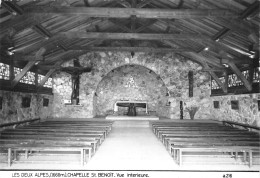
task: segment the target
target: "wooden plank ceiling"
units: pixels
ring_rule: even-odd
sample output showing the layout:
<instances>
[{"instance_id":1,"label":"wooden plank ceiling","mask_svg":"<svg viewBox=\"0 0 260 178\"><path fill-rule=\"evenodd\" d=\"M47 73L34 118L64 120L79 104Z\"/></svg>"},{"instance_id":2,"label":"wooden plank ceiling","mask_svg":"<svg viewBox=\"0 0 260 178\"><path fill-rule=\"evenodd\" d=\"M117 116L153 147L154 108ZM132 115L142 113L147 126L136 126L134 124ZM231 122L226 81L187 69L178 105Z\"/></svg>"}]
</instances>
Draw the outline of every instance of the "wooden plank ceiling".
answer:
<instances>
[{"instance_id":1,"label":"wooden plank ceiling","mask_svg":"<svg viewBox=\"0 0 260 178\"><path fill-rule=\"evenodd\" d=\"M49 75L53 69L43 67L49 65L57 67L65 61L75 58L89 51L124 51L166 52L174 52L184 56L200 64L216 78L215 72L235 69L241 70L259 62L253 62L259 59L259 27L260 21L258 0L135 0L48 0L36 1L32 0L14 1L1 1L0 18L1 62L9 64L13 61L14 65L29 70L36 70L40 73ZM143 46L144 42L148 46ZM17 77L13 83L17 82Z\"/></svg>"}]
</instances>

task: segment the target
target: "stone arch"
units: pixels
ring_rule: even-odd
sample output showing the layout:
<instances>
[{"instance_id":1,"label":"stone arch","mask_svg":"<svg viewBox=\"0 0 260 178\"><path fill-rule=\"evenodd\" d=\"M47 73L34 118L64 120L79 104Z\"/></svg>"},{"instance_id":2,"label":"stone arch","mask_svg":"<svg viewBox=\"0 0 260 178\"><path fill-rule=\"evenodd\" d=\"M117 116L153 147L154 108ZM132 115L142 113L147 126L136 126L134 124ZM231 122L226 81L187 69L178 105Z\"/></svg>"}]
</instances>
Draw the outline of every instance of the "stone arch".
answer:
<instances>
[{"instance_id":1,"label":"stone arch","mask_svg":"<svg viewBox=\"0 0 260 178\"><path fill-rule=\"evenodd\" d=\"M150 110L155 111L160 116L160 106L166 105L168 98L167 96L168 90L164 82L160 76L155 72L151 69L143 65L137 64L129 63L127 64L120 65L112 69L104 75L97 85L93 99L93 106L95 113L94 115L100 115L104 116L113 113L113 108L115 101L120 100L144 100L149 102L148 106ZM134 80L129 85L129 79ZM123 114L124 110L123 108L120 112L120 114ZM142 114L142 108L139 114Z\"/></svg>"}]
</instances>

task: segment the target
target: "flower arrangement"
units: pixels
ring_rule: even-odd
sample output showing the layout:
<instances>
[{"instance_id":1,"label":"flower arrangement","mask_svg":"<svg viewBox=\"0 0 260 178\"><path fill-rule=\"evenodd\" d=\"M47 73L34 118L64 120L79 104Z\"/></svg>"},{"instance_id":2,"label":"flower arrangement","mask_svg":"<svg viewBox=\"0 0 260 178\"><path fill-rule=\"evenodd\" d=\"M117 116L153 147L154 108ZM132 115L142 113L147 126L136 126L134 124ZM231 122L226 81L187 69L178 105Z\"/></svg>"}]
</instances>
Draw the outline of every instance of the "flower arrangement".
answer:
<instances>
[{"instance_id":1,"label":"flower arrangement","mask_svg":"<svg viewBox=\"0 0 260 178\"><path fill-rule=\"evenodd\" d=\"M193 120L196 113L199 109L198 102L197 104L196 100L192 100L185 102L185 107L184 105L186 112L187 110L190 116L191 120Z\"/></svg>"}]
</instances>

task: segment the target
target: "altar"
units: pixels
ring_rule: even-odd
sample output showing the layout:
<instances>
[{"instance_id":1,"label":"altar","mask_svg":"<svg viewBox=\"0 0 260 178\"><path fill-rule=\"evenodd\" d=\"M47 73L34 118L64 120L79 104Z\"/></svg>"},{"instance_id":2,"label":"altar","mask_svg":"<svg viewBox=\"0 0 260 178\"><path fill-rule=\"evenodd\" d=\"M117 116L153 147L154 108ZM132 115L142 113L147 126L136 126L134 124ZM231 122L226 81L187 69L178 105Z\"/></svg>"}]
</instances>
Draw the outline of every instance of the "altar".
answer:
<instances>
[{"instance_id":1,"label":"altar","mask_svg":"<svg viewBox=\"0 0 260 178\"><path fill-rule=\"evenodd\" d=\"M116 101L114 105L114 113L117 113L118 111L118 107L127 107L128 109L127 115L130 116L134 116L138 115L136 113L136 109L137 107L144 108L145 108L145 111L147 115L148 113L148 109L147 102L145 101L128 101L124 100L126 101Z\"/></svg>"}]
</instances>

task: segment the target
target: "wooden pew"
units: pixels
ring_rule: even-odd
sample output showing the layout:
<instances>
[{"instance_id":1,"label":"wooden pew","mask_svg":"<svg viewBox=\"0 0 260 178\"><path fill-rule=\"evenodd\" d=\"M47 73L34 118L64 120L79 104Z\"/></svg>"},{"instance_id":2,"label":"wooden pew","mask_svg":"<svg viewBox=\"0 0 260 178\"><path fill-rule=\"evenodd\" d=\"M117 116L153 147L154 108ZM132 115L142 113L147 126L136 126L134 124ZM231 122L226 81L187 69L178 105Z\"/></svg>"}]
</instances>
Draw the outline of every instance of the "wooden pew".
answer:
<instances>
[{"instance_id":1,"label":"wooden pew","mask_svg":"<svg viewBox=\"0 0 260 178\"><path fill-rule=\"evenodd\" d=\"M260 127L252 126L247 124L237 123L239 122L227 121L222 121L223 123L223 125L234 127L235 126L239 126L245 128L247 130L251 131L255 130L259 131L260 129Z\"/></svg>"},{"instance_id":2,"label":"wooden pew","mask_svg":"<svg viewBox=\"0 0 260 178\"><path fill-rule=\"evenodd\" d=\"M67 126L75 127L80 126L78 127L85 126L102 127L110 128L108 129L111 130L113 123L114 122L107 122L109 123L103 122L94 122L94 123L90 121L91 122L80 121L76 122L78 121L72 122L67 121L61 122L45 121L46 122L42 122L35 124L31 124L31 126L36 126L36 127L38 126L43 127L47 126L56 127L69 127Z\"/></svg>"},{"instance_id":3,"label":"wooden pew","mask_svg":"<svg viewBox=\"0 0 260 178\"><path fill-rule=\"evenodd\" d=\"M185 129L157 129L155 133L159 138L161 134L173 133L190 132L201 132L216 131L221 132L219 131L230 132L240 132L242 131L238 129L222 128L189 128Z\"/></svg>"},{"instance_id":4,"label":"wooden pew","mask_svg":"<svg viewBox=\"0 0 260 178\"><path fill-rule=\"evenodd\" d=\"M18 144L22 145L31 144L44 144L57 145L61 144L65 145L76 144L81 144L88 145L92 146L93 154L96 152L98 145L99 141L95 139L91 139L75 140L77 139L72 140L72 139L57 138L53 137L55 138L44 138L38 139L40 138L34 139L22 138L16 139L18 138L11 138L3 139L5 138L0 138L0 143L1 145L10 144Z\"/></svg>"},{"instance_id":5,"label":"wooden pew","mask_svg":"<svg viewBox=\"0 0 260 178\"><path fill-rule=\"evenodd\" d=\"M190 153L199 152L209 152L210 155L216 152L226 152L235 153L236 157L238 153L242 150L248 154L249 166L252 167L252 152L259 152L259 142L260 138L258 133L250 132L236 128L233 128L221 125L218 123L196 123L194 122L188 123L181 122L183 123L169 123L166 122L162 123L155 123L151 124L151 127L156 136L162 141L173 156L176 161L176 158L181 166L182 162L182 152L192 152Z\"/></svg>"},{"instance_id":6,"label":"wooden pew","mask_svg":"<svg viewBox=\"0 0 260 178\"><path fill-rule=\"evenodd\" d=\"M25 124L32 123L38 121L40 121L40 118L35 118L37 119L32 119L20 121L8 123L0 124L0 128L2 128L12 126L15 128L18 126L27 123Z\"/></svg>"},{"instance_id":7,"label":"wooden pew","mask_svg":"<svg viewBox=\"0 0 260 178\"><path fill-rule=\"evenodd\" d=\"M17 158L17 151L25 151L25 157L28 158L28 152L31 151L37 151L35 152L44 151L56 151L61 152L59 151L65 152L69 152L76 151L80 152L81 158L80 162L83 167L86 161L85 159L86 157L86 149L88 152L88 160L92 159L91 158L92 147L88 145L48 145L46 144L42 145L32 144L28 145L14 144L4 144L6 145L1 145L0 148L9 150L8 151L8 166L11 166L12 162L12 160L16 160ZM12 150L14 153L14 159L12 159Z\"/></svg>"},{"instance_id":8,"label":"wooden pew","mask_svg":"<svg viewBox=\"0 0 260 178\"><path fill-rule=\"evenodd\" d=\"M107 135L107 134L106 130L88 130L80 131L82 130L74 131L76 130L72 131L61 130L55 129L51 130L39 129L9 129L11 130L6 130L2 132L1 131L1 135L5 135L8 134L12 135L17 134L25 134L23 135L33 134L40 135L38 134L47 135L51 134L54 135L66 134L75 135L100 135L105 139Z\"/></svg>"},{"instance_id":9,"label":"wooden pew","mask_svg":"<svg viewBox=\"0 0 260 178\"><path fill-rule=\"evenodd\" d=\"M203 144L222 145L226 144L237 145L259 145L260 141L259 138L247 138L235 137L235 138L231 136L232 137L226 136L228 137L200 137L182 138L178 137L172 138L164 142L167 150L170 150L171 145L190 145L199 144L199 143Z\"/></svg>"},{"instance_id":10,"label":"wooden pew","mask_svg":"<svg viewBox=\"0 0 260 178\"><path fill-rule=\"evenodd\" d=\"M16 159L16 151L25 151L25 155L28 156L28 151L36 151L34 152L43 151L62 151L66 152L77 151L81 153L81 164L84 165L86 155L86 151L88 151L90 160L93 149L93 154L95 153L98 143L101 144L112 127L113 122L109 122L105 123L101 122L69 122L40 122L36 124L32 124L28 126L22 127L17 127L17 129L7 129L1 132L0 143L1 144L0 148L8 151L8 164L11 165L12 159L12 153L13 151Z\"/></svg>"},{"instance_id":11,"label":"wooden pew","mask_svg":"<svg viewBox=\"0 0 260 178\"><path fill-rule=\"evenodd\" d=\"M203 153L207 152L213 154L217 152L220 153L231 153L236 152L236 156L237 156L239 152L243 153L244 157L243 161L245 162L247 160L246 158L248 154L248 164L250 168L252 165L252 161L253 157L252 156L252 152L255 151L259 152L259 147L253 146L227 146L229 145L223 146L222 146L202 145L204 146L193 145L195 146L171 146L171 152L175 161L180 165L182 165L182 157L184 152L193 152L191 153L198 152L203 152ZM237 159L237 157L234 158Z\"/></svg>"},{"instance_id":12,"label":"wooden pew","mask_svg":"<svg viewBox=\"0 0 260 178\"><path fill-rule=\"evenodd\" d=\"M180 136L184 136L201 137L201 136L220 137L230 136L235 137L253 137L257 138L259 137L256 133L256 135L250 133L236 132L220 132L215 131L211 132L185 132L167 133L161 133L160 137L159 139L164 143L167 138L172 138Z\"/></svg>"}]
</instances>

